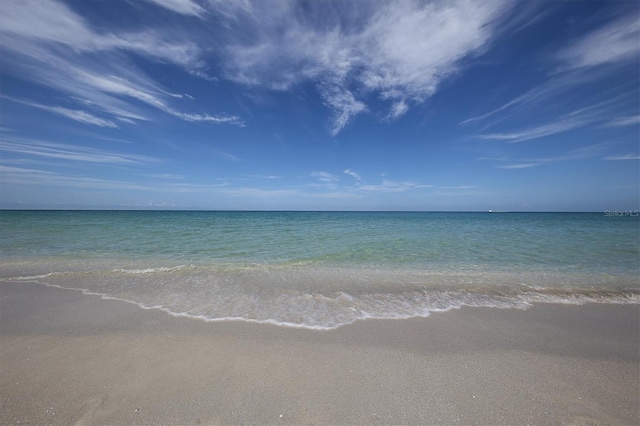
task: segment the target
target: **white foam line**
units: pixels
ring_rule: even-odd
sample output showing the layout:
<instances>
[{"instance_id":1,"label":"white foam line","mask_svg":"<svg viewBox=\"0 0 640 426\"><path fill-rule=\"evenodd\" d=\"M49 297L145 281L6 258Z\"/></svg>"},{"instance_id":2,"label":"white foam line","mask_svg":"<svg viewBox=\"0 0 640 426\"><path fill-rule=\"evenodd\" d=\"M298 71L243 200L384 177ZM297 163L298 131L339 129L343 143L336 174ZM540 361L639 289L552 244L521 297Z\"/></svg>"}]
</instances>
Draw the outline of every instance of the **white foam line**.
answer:
<instances>
[{"instance_id":1,"label":"white foam line","mask_svg":"<svg viewBox=\"0 0 640 426\"><path fill-rule=\"evenodd\" d=\"M40 284L44 284L45 283L40 283L36 280L50 277L56 275L60 274L64 274L64 272L52 272L40 275L30 276L6 277L0 278L0 282L13 282L17 281L22 282L36 282Z\"/></svg>"},{"instance_id":2,"label":"white foam line","mask_svg":"<svg viewBox=\"0 0 640 426\"><path fill-rule=\"evenodd\" d=\"M146 269L116 269L112 271L131 274L144 274L162 272L169 272L181 270L194 268L194 265L177 265L179 266L171 267L145 268Z\"/></svg>"},{"instance_id":3,"label":"white foam line","mask_svg":"<svg viewBox=\"0 0 640 426\"><path fill-rule=\"evenodd\" d=\"M45 283L35 280L21 282L29 282L49 287L73 291L80 291L83 295L98 296L104 300L113 300L127 303L135 305L144 310L159 310L172 316L200 320L207 322L228 322L233 321L260 324L266 324L284 327L325 331L334 330L344 325L351 324L359 320L370 319L406 319L416 317L428 317L431 312L445 312L449 310L458 308L461 306L452 306L449 308L440 308L431 310L415 315L379 316L366 314L361 318L355 318L351 321L338 324L334 326L323 326L300 323L295 323L270 319L262 320L240 317L222 317L214 318L203 315L197 315L172 311L171 309L161 305L147 305L127 299L117 297L91 291L86 289L66 287L61 285ZM52 273L41 276L46 277L56 273Z\"/></svg>"},{"instance_id":4,"label":"white foam line","mask_svg":"<svg viewBox=\"0 0 640 426\"><path fill-rule=\"evenodd\" d=\"M127 303L135 305L144 310L159 310L175 317L181 317L200 320L207 322L217 322L238 321L251 323L266 324L296 328L319 330L332 330L344 325L349 324L356 321L356 319L348 323L340 324L332 327L326 326L318 326L278 321L270 319L264 320L259 320L240 317L224 317L214 318L202 315L197 315L175 312L165 306L159 305L147 305L127 299L117 297L91 291L86 289L66 287L60 285L45 283L35 280L23 280L20 282L29 282L48 287L56 288L64 290L79 291L84 295L97 296L104 300L113 300ZM51 273L36 277L45 278L56 273ZM22 277L25 278L32 278L30 277Z\"/></svg>"},{"instance_id":5,"label":"white foam line","mask_svg":"<svg viewBox=\"0 0 640 426\"><path fill-rule=\"evenodd\" d=\"M180 265L172 267L144 268L146 269L129 269L117 268L119 269L89 270L63 271L56 271L45 274L29 276L0 277L0 282L9 282L13 281L28 282L35 282L35 280L58 276L73 274L86 274L112 272L117 272L129 274L145 274L161 272L169 272L187 269L195 268L195 266L190 264L191 265ZM49 285L44 283L40 284Z\"/></svg>"},{"instance_id":6,"label":"white foam line","mask_svg":"<svg viewBox=\"0 0 640 426\"><path fill-rule=\"evenodd\" d=\"M374 319L388 320L393 319L426 318L433 312L445 312L465 306L472 307L483 307L503 309L526 309L537 303L581 305L590 303L613 304L640 304L640 295L602 299L597 299L586 296L576 296L569 298L555 297L551 296L547 297L539 294L520 295L512 299L510 304L504 303L481 301L472 302L464 301L451 301L451 305L445 308L422 308L422 312L417 312L413 314L374 314L364 311L360 311L360 317L331 326L314 325L302 323L295 323L270 319L261 320L241 317L218 317L214 318L204 315L196 315L183 312L175 312L163 305L147 305L127 299L117 297L91 291L87 289L65 287L60 285L44 283L35 279L25 279L39 277L46 278L59 272L54 272L39 276L27 277L21 282L30 282L50 287L66 290L81 291L83 295L98 296L104 300L114 300L132 304L146 310L160 310L174 317L180 317L199 320L207 322L225 322L234 321L261 324L267 324L284 327L324 331L333 330L345 325L351 324L359 320Z\"/></svg>"}]
</instances>

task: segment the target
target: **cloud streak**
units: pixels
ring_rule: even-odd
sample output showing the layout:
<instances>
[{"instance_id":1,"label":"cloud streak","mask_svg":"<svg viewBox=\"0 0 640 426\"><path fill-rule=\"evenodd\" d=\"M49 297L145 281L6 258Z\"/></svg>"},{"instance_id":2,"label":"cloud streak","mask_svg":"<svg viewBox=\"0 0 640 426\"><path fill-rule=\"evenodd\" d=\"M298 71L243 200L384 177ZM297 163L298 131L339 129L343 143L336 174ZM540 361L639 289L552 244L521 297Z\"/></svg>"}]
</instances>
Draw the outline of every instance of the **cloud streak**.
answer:
<instances>
[{"instance_id":1,"label":"cloud streak","mask_svg":"<svg viewBox=\"0 0 640 426\"><path fill-rule=\"evenodd\" d=\"M621 117L613 119L606 124L605 126L610 127L619 127L635 125L640 124L640 116L630 116L626 117Z\"/></svg>"},{"instance_id":2,"label":"cloud streak","mask_svg":"<svg viewBox=\"0 0 640 426\"><path fill-rule=\"evenodd\" d=\"M630 13L619 17L599 28L575 40L569 45L559 52L558 59L563 62L568 69L573 69L625 62L637 58L639 53L640 22L636 13Z\"/></svg>"},{"instance_id":3,"label":"cloud streak","mask_svg":"<svg viewBox=\"0 0 640 426\"><path fill-rule=\"evenodd\" d=\"M580 160L599 157L602 153L611 143L597 143L570 150L564 154L553 157L520 159L515 163L507 164L496 166L496 168L509 170L531 168L557 162ZM489 158L485 158L484 160L491 160L503 162L509 162L509 158L497 158L493 159Z\"/></svg>"},{"instance_id":4,"label":"cloud streak","mask_svg":"<svg viewBox=\"0 0 640 426\"><path fill-rule=\"evenodd\" d=\"M582 108L566 113L557 120L549 123L512 132L480 134L477 138L488 140L502 140L512 143L541 138L565 132L597 123L607 119L607 115L611 115L620 107L620 103L629 98L629 94L624 94L619 96L610 98Z\"/></svg>"},{"instance_id":5,"label":"cloud streak","mask_svg":"<svg viewBox=\"0 0 640 426\"><path fill-rule=\"evenodd\" d=\"M138 55L152 62L176 65L193 74L202 73L202 51L198 44L185 38L182 32L167 28L161 30L149 29L124 30L107 32L93 29L86 20L63 3L53 0L26 0L5 4L0 19L0 49L7 59L6 71L20 77L51 88L68 96L69 100L80 103L104 114L110 115L111 119L99 118L94 114L78 110L41 106L45 109L85 123L108 127L116 127L115 120L132 124L140 120L149 120L149 110L141 107L139 102L185 121L236 125L241 126L245 123L235 115L180 111L172 102L183 97L169 92L134 65L127 55ZM196 4L185 0L153 0L162 6L181 13L189 14L189 10L197 12Z\"/></svg>"},{"instance_id":6,"label":"cloud streak","mask_svg":"<svg viewBox=\"0 0 640 426\"><path fill-rule=\"evenodd\" d=\"M206 10L192 0L145 0L156 5L177 13L190 16L201 17L206 14Z\"/></svg>"},{"instance_id":7,"label":"cloud streak","mask_svg":"<svg viewBox=\"0 0 640 426\"><path fill-rule=\"evenodd\" d=\"M572 117L543 125L526 129L520 131L507 133L491 133L478 135L478 138L488 140L502 140L512 143L525 141L544 137L568 131L585 125L589 123L588 119Z\"/></svg>"},{"instance_id":8,"label":"cloud streak","mask_svg":"<svg viewBox=\"0 0 640 426\"><path fill-rule=\"evenodd\" d=\"M350 169L346 169L342 171L344 172L343 173L348 175L359 181L361 180L361 176L356 172Z\"/></svg>"},{"instance_id":9,"label":"cloud streak","mask_svg":"<svg viewBox=\"0 0 640 426\"><path fill-rule=\"evenodd\" d=\"M640 160L640 155L638 154L628 154L624 155L610 156L604 157L604 160L611 160L615 161L628 160Z\"/></svg>"},{"instance_id":10,"label":"cloud streak","mask_svg":"<svg viewBox=\"0 0 640 426\"><path fill-rule=\"evenodd\" d=\"M327 183L334 183L338 181L339 181L339 177L328 172L320 171L312 171L311 176L317 179L322 182Z\"/></svg>"},{"instance_id":11,"label":"cloud streak","mask_svg":"<svg viewBox=\"0 0 640 426\"><path fill-rule=\"evenodd\" d=\"M615 87L606 92L594 91L594 83L599 82L605 87L619 68L615 66L627 64L639 57L640 22L636 12L620 14L564 44L559 50L549 55L549 62L559 64L545 81L489 111L461 121L460 126L485 122L485 129L493 127L498 123L512 117L523 118L534 109L546 112L561 110L554 115L562 117L551 123L514 132L504 132L484 133L480 138L516 142L543 137L575 129L602 120L594 113L590 118L583 115L584 121L570 113L562 115L562 107L574 99L581 101L598 97L603 100L600 112L604 120L609 116L629 111L629 107L637 103L637 84ZM628 117L610 118L605 127L614 127L632 125L638 123L637 115Z\"/></svg>"},{"instance_id":12,"label":"cloud streak","mask_svg":"<svg viewBox=\"0 0 640 426\"><path fill-rule=\"evenodd\" d=\"M402 182L387 180L383 180L381 184L375 185L363 185L358 187L357 189L362 191L373 192L405 192L410 190L432 188L434 185L428 185L420 184L413 182Z\"/></svg>"},{"instance_id":13,"label":"cloud streak","mask_svg":"<svg viewBox=\"0 0 640 426\"><path fill-rule=\"evenodd\" d=\"M58 143L18 138L5 138L0 139L0 151L24 155L49 158L59 160L105 164L116 165L137 165L157 162L157 160L150 157L131 154L116 153L89 147L84 147Z\"/></svg>"},{"instance_id":14,"label":"cloud streak","mask_svg":"<svg viewBox=\"0 0 640 426\"><path fill-rule=\"evenodd\" d=\"M0 95L0 98L6 99L11 101L57 114L82 123L94 125L101 127L118 128L117 124L112 121L101 118L82 110L74 110L58 106L49 106L33 102L13 98L6 96Z\"/></svg>"}]
</instances>

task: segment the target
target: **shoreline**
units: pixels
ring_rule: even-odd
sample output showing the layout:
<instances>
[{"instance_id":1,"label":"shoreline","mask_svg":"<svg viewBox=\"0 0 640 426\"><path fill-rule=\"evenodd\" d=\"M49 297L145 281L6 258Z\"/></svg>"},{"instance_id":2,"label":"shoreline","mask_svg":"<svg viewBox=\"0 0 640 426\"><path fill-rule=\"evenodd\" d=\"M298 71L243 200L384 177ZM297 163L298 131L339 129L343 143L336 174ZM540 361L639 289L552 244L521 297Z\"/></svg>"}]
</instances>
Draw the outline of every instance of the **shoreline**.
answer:
<instances>
[{"instance_id":1,"label":"shoreline","mask_svg":"<svg viewBox=\"0 0 640 426\"><path fill-rule=\"evenodd\" d=\"M527 310L465 307L420 318L358 321L333 330L319 331L237 321L209 322L173 316L156 309L145 310L133 304L35 284L2 282L0 286L0 356L3 373L0 377L1 423L102 424L110 423L217 424L331 423L388 424L489 424L596 423L639 424L640 388L640 305L589 304L585 305L536 304Z\"/></svg>"},{"instance_id":2,"label":"shoreline","mask_svg":"<svg viewBox=\"0 0 640 426\"><path fill-rule=\"evenodd\" d=\"M203 291L203 286L192 288L173 288L171 282L183 279L182 275L164 276L171 272L198 267L190 264L136 269L119 268L59 271L42 274L37 273L3 278L0 283L31 283L61 290L74 291L89 296L132 304L140 309L161 311L174 317L185 318L213 323L238 322L322 331L332 330L364 320L402 320L428 317L432 314L468 307L510 309L527 309L536 304L562 304L573 305L604 304L640 304L640 289L636 286L637 277L602 274L593 286L587 282L593 275L571 277L581 286L568 287L562 275L555 281L564 282L563 286L533 285L534 277L524 280L520 277L494 275L479 282L469 288L459 283L461 279L458 274L451 275L459 284L441 284L428 287L415 285L412 280L395 285L400 291L395 292L384 284L371 288L362 285L363 277L354 275L344 288L321 288L316 291L307 287L301 292L270 285L263 276L253 273L236 278L241 281L248 279L256 294L233 290L231 286L221 286L221 293ZM98 287L84 284L90 280L86 273L105 274L117 274L107 278L115 283L130 283L130 279L142 288L132 295L126 285L105 290L99 284L107 279L103 276L93 277ZM294 283L325 278L330 282L335 281L338 273L343 280L348 273L341 269L319 268L314 271L332 271L331 277L295 276ZM398 277L389 275L370 277L371 281L384 283ZM511 287L501 284L491 284L503 280L520 283ZM157 280L162 280L164 291L158 291ZM176 298L176 294L188 295L187 300ZM201 271L193 275L206 281ZM142 283L136 281L138 275L145 276ZM228 307L243 306L237 311ZM363 298L357 293L364 288ZM423 274L415 278L426 279ZM352 287L357 291L350 295ZM552 274L543 274L547 279Z\"/></svg>"}]
</instances>

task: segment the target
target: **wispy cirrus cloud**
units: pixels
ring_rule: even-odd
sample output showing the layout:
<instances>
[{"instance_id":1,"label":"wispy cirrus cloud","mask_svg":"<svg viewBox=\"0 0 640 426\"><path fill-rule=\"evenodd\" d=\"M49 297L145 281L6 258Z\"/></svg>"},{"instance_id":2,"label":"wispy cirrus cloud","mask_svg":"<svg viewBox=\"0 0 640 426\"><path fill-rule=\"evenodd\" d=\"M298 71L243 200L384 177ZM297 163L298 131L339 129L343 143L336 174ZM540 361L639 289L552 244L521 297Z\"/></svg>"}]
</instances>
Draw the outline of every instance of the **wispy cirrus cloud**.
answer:
<instances>
[{"instance_id":1,"label":"wispy cirrus cloud","mask_svg":"<svg viewBox=\"0 0 640 426\"><path fill-rule=\"evenodd\" d=\"M189 122L208 122L226 124L231 124L236 125L240 127L245 127L245 122L240 117L233 115L217 115L213 116L208 114L197 114L185 113L177 111L171 109L165 110L170 114Z\"/></svg>"},{"instance_id":2,"label":"wispy cirrus cloud","mask_svg":"<svg viewBox=\"0 0 640 426\"><path fill-rule=\"evenodd\" d=\"M604 25L574 40L558 53L558 59L563 62L566 68L573 69L625 62L633 59L637 59L640 52L640 47L638 41L640 37L640 21L636 13L630 13L618 17Z\"/></svg>"},{"instance_id":3,"label":"wispy cirrus cloud","mask_svg":"<svg viewBox=\"0 0 640 426\"><path fill-rule=\"evenodd\" d=\"M592 76L585 76L584 74L579 77L575 76L568 78L565 76L555 77L528 90L522 94L515 97L496 108L480 115L463 120L460 124L463 126L468 124L485 120L502 112L509 111L513 113L524 106L543 101L552 96L556 95L573 87L577 84L581 84L586 80L591 80Z\"/></svg>"},{"instance_id":4,"label":"wispy cirrus cloud","mask_svg":"<svg viewBox=\"0 0 640 426\"><path fill-rule=\"evenodd\" d=\"M178 180L182 180L186 177L183 175L176 174L170 173L154 173L150 174L146 174L145 176L151 177L155 179L159 179Z\"/></svg>"},{"instance_id":5,"label":"wispy cirrus cloud","mask_svg":"<svg viewBox=\"0 0 640 426\"><path fill-rule=\"evenodd\" d=\"M282 179L282 176L274 175L246 175L247 178L252 179L264 179L271 180Z\"/></svg>"},{"instance_id":6,"label":"wispy cirrus cloud","mask_svg":"<svg viewBox=\"0 0 640 426\"><path fill-rule=\"evenodd\" d=\"M195 43L186 40L178 41L167 35L151 30L124 32L109 32L103 33L93 30L86 21L65 4L54 0L26 0L18 2L5 3L0 21L0 40L6 49L31 57L43 50L48 50L52 47L67 48L79 53L99 51L105 53L121 50L133 52L188 67L198 67L200 50Z\"/></svg>"},{"instance_id":7,"label":"wispy cirrus cloud","mask_svg":"<svg viewBox=\"0 0 640 426\"><path fill-rule=\"evenodd\" d=\"M138 165L148 163L154 163L158 161L151 157L133 154L117 153L90 147L86 147L52 142L11 137L11 138L4 137L0 139L0 151L38 157L44 157L52 159L82 162L118 165Z\"/></svg>"},{"instance_id":8,"label":"wispy cirrus cloud","mask_svg":"<svg viewBox=\"0 0 640 426\"><path fill-rule=\"evenodd\" d=\"M278 2L277 6L246 2L236 3L236 8L226 7L224 14L232 25L254 29L240 37L236 36L227 48L225 62L227 78L244 84L258 85L284 90L302 81L315 83L326 105L333 110L334 115L330 128L332 134L337 134L357 115L369 110L368 99L372 94L390 104L387 119L395 119L406 113L412 104L421 103L435 93L441 82L457 73L466 59L480 53L487 47L496 31L502 17L510 11L510 3L498 1L478 2L457 0L449 2L432 2L404 1L391 3L363 2L351 4L344 9L340 3L313 3L301 14L301 4L294 2Z\"/></svg>"},{"instance_id":9,"label":"wispy cirrus cloud","mask_svg":"<svg viewBox=\"0 0 640 426\"><path fill-rule=\"evenodd\" d=\"M613 74L620 68L615 65L628 64L639 58L640 48L640 23L635 12L624 15L620 14L568 42L550 57L550 62L562 64L541 83L485 113L474 116L460 122L461 125L484 123L484 129L493 127L509 118L520 118L531 115L531 111L537 110L545 114L555 110L560 118L551 123L514 132L497 132L480 135L480 138L512 141L517 142L551 135L609 119L607 126L622 126L636 124L638 119L632 116L615 119L611 116L637 111L637 100L638 92L637 83L610 87L606 92L594 90L594 84L611 80ZM562 110L572 103L574 107L588 99L592 103L594 98L601 98L600 117L595 113L588 117L584 114L580 118L571 112L562 114ZM597 89L608 86L600 85Z\"/></svg>"},{"instance_id":10,"label":"wispy cirrus cloud","mask_svg":"<svg viewBox=\"0 0 640 426\"><path fill-rule=\"evenodd\" d=\"M549 104L552 102L554 106L571 97L577 92L583 97L587 98L582 90L598 80L605 80L611 76L608 70L600 69L578 69L552 75L548 79L519 95L505 102L500 106L482 114L471 117L460 122L461 126L472 124L487 123L485 127L491 127L500 122L511 117L530 113L532 109L539 108L549 109ZM621 86L619 93L629 92L627 88ZM587 95L593 94L588 90ZM561 102L553 102L557 100Z\"/></svg>"},{"instance_id":11,"label":"wispy cirrus cloud","mask_svg":"<svg viewBox=\"0 0 640 426\"><path fill-rule=\"evenodd\" d=\"M167 9L180 14L198 17L201 17L207 13L205 9L198 4L192 0L145 0L156 5Z\"/></svg>"},{"instance_id":12,"label":"wispy cirrus cloud","mask_svg":"<svg viewBox=\"0 0 640 426\"><path fill-rule=\"evenodd\" d=\"M628 100L634 94L624 94L619 96L613 97L564 114L555 121L541 125L510 132L481 134L476 137L487 140L503 140L512 143L525 141L550 136L586 126L600 123L616 112L620 108L620 104Z\"/></svg>"},{"instance_id":13,"label":"wispy cirrus cloud","mask_svg":"<svg viewBox=\"0 0 640 426\"><path fill-rule=\"evenodd\" d=\"M366 185L358 186L357 190L372 192L403 192L411 190L420 189L432 188L434 185L427 185L421 184L414 182L403 182L387 180L383 179L381 184L375 185Z\"/></svg>"},{"instance_id":14,"label":"wispy cirrus cloud","mask_svg":"<svg viewBox=\"0 0 640 426\"><path fill-rule=\"evenodd\" d=\"M515 164L501 165L497 166L497 168L502 169L512 170L517 169L523 169L535 167L540 166L544 164L546 164L546 162L532 162L530 163L519 163Z\"/></svg>"},{"instance_id":15,"label":"wispy cirrus cloud","mask_svg":"<svg viewBox=\"0 0 640 426\"><path fill-rule=\"evenodd\" d=\"M48 106L34 102L17 99L8 96L0 95L0 98L50 112L63 116L82 123L95 125L101 127L118 128L117 124L110 120L104 119L82 110L75 110L58 106Z\"/></svg>"},{"instance_id":16,"label":"wispy cirrus cloud","mask_svg":"<svg viewBox=\"0 0 640 426\"><path fill-rule=\"evenodd\" d=\"M503 164L496 166L496 168L510 170L524 169L542 166L552 163L587 159L599 157L612 143L605 142L593 144L570 150L560 155L550 157L538 158L527 158L515 160L506 157L496 158L480 158L477 160L491 160L510 164Z\"/></svg>"},{"instance_id":17,"label":"wispy cirrus cloud","mask_svg":"<svg viewBox=\"0 0 640 426\"><path fill-rule=\"evenodd\" d=\"M387 192L403 192L431 188L435 186L409 181L396 181L383 178L380 183L372 184L364 182L362 176L358 173L351 169L345 169L341 172L356 180L350 180L341 184L339 176L325 171L314 171L309 175L322 183L307 185L319 188L330 189L334 190L340 188L340 190L349 193L358 193L362 194L378 192L384 193ZM461 189L470 187L458 187ZM383 173L381 177L387 175Z\"/></svg>"},{"instance_id":18,"label":"wispy cirrus cloud","mask_svg":"<svg viewBox=\"0 0 640 426\"><path fill-rule=\"evenodd\" d=\"M516 132L480 134L477 138L489 140L501 140L513 143L540 138L568 131L588 124L590 121L584 118L578 117L568 117L555 122L522 130Z\"/></svg>"},{"instance_id":19,"label":"wispy cirrus cloud","mask_svg":"<svg viewBox=\"0 0 640 426\"><path fill-rule=\"evenodd\" d=\"M73 188L98 189L125 190L137 190L148 191L153 189L153 187L132 182L96 178L72 175L48 171L44 170L9 167L0 165L0 182L4 184L17 185L31 185Z\"/></svg>"},{"instance_id":20,"label":"wispy cirrus cloud","mask_svg":"<svg viewBox=\"0 0 640 426\"><path fill-rule=\"evenodd\" d=\"M338 181L339 181L339 177L335 175L328 172L322 171L313 171L310 175L315 178L322 182L327 183L334 183Z\"/></svg>"},{"instance_id":21,"label":"wispy cirrus cloud","mask_svg":"<svg viewBox=\"0 0 640 426\"><path fill-rule=\"evenodd\" d=\"M622 160L640 160L640 155L638 154L627 154L625 155L621 155L609 156L602 158L605 160L611 160L615 161Z\"/></svg>"},{"instance_id":22,"label":"wispy cirrus cloud","mask_svg":"<svg viewBox=\"0 0 640 426\"><path fill-rule=\"evenodd\" d=\"M640 116L629 116L625 117L621 117L615 118L606 123L605 126L610 127L619 127L635 125L640 124Z\"/></svg>"},{"instance_id":23,"label":"wispy cirrus cloud","mask_svg":"<svg viewBox=\"0 0 640 426\"><path fill-rule=\"evenodd\" d=\"M82 17L65 4L55 0L26 0L5 3L0 20L0 49L7 59L6 71L19 77L53 89L68 96L69 100L83 104L112 117L102 122L91 118L88 112L84 114L60 109L56 111L75 119L105 124L118 120L132 124L137 120L149 120L149 110L142 108L139 102L185 121L243 125L243 120L233 115L182 111L174 105L174 100L185 97L169 92L134 65L127 55L138 55L151 61L176 65L193 74L202 73L202 51L198 44L186 38L182 32L168 28L161 30L144 28L132 30L102 31L95 29ZM162 0L163 6L178 8L192 2Z\"/></svg>"},{"instance_id":24,"label":"wispy cirrus cloud","mask_svg":"<svg viewBox=\"0 0 640 426\"><path fill-rule=\"evenodd\" d=\"M243 160L239 157L226 151L221 150L216 148L209 148L209 151L215 155L215 156L223 158L228 161L235 162L237 162Z\"/></svg>"},{"instance_id":25,"label":"wispy cirrus cloud","mask_svg":"<svg viewBox=\"0 0 640 426\"><path fill-rule=\"evenodd\" d=\"M474 189L477 187L474 185L459 185L457 186L443 186L439 187L440 189L451 190L465 190Z\"/></svg>"}]
</instances>

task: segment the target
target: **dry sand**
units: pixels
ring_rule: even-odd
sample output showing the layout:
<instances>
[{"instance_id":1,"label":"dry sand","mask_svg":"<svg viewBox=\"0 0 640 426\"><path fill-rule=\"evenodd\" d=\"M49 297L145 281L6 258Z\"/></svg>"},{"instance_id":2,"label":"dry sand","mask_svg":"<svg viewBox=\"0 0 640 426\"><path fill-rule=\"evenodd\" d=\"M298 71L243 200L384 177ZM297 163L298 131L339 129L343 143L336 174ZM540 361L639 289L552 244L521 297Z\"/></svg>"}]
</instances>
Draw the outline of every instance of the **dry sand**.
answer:
<instances>
[{"instance_id":1,"label":"dry sand","mask_svg":"<svg viewBox=\"0 0 640 426\"><path fill-rule=\"evenodd\" d=\"M170 316L160 311L142 310L135 305L29 283L0 283L0 424L281 424L640 424L640 305L537 305L528 310L467 308L410 320L366 320L331 331L311 331L243 323L211 323Z\"/></svg>"}]
</instances>

